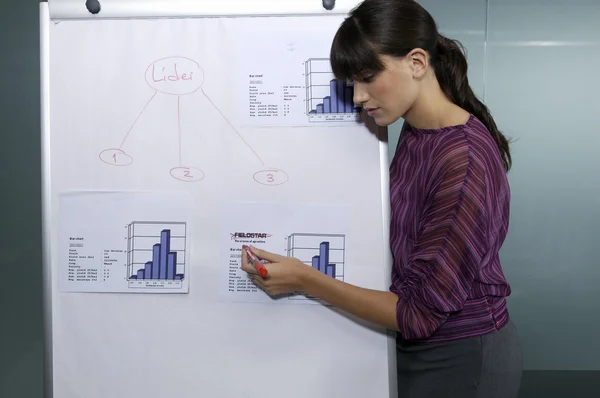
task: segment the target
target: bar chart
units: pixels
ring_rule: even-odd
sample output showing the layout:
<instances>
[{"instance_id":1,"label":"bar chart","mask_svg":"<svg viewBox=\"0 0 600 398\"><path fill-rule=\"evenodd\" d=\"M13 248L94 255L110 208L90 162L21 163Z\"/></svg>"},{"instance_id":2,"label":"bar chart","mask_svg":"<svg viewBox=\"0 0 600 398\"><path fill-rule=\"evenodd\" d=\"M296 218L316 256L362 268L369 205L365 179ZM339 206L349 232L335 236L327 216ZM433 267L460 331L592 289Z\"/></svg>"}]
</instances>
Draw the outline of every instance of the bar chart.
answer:
<instances>
[{"instance_id":1,"label":"bar chart","mask_svg":"<svg viewBox=\"0 0 600 398\"><path fill-rule=\"evenodd\" d=\"M164 222L148 222L138 221L128 224L128 248L127 252L128 264L128 279L130 287L159 287L176 288L181 287L181 282L185 277L186 227L186 223Z\"/></svg>"},{"instance_id":2,"label":"bar chart","mask_svg":"<svg viewBox=\"0 0 600 398\"><path fill-rule=\"evenodd\" d=\"M300 233L295 233L288 236L287 241L287 256L297 258L305 264L314 268L326 275L339 280L344 280L345 252L345 235L339 234L322 234ZM299 295L290 296L291 299L298 298L306 298Z\"/></svg>"},{"instance_id":3,"label":"bar chart","mask_svg":"<svg viewBox=\"0 0 600 398\"><path fill-rule=\"evenodd\" d=\"M330 66L330 62L328 58L310 58L305 63L306 93L307 99L306 104L309 121L314 122L347 121L356 121L360 118L358 108L354 106L353 98L354 90L352 82L339 80L335 79Z\"/></svg>"}]
</instances>

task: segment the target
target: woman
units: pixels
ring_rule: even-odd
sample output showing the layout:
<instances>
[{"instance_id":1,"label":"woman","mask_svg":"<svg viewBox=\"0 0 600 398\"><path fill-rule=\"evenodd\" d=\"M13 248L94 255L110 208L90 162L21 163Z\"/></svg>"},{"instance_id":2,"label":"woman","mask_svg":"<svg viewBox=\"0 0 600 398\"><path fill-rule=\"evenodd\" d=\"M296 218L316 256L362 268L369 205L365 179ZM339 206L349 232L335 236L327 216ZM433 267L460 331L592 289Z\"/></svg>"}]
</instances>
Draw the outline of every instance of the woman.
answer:
<instances>
[{"instance_id":1,"label":"woman","mask_svg":"<svg viewBox=\"0 0 600 398\"><path fill-rule=\"evenodd\" d=\"M390 244L394 259L391 291L376 291L355 286L331 278L297 260L252 248L257 257L266 260L269 276L261 278L243 253L242 267L259 287L271 295L302 291L363 319L397 331L398 379L399 397L517 398L522 369L520 345L515 327L509 319L506 301L511 289L503 274L498 254L508 229L510 193L506 174L512 165L508 140L501 134L487 108L475 96L468 84L466 59L457 43L440 35L430 14L413 0L364 0L342 23L333 41L330 58L336 78L354 80L354 100L379 125L388 125L403 117L405 124L390 170L391 215Z\"/></svg>"}]
</instances>

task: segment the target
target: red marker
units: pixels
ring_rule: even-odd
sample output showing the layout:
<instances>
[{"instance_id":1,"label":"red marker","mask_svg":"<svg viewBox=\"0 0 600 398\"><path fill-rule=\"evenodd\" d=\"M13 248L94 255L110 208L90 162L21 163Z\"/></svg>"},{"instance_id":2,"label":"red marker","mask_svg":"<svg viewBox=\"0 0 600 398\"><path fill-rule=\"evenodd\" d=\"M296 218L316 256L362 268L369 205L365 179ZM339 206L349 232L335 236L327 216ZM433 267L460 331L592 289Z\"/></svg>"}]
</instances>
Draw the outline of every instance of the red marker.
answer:
<instances>
[{"instance_id":1,"label":"red marker","mask_svg":"<svg viewBox=\"0 0 600 398\"><path fill-rule=\"evenodd\" d=\"M256 269L262 277L266 277L268 273L267 269L264 266L257 257L253 254L248 246L244 245L243 248L246 252L251 261Z\"/></svg>"}]
</instances>

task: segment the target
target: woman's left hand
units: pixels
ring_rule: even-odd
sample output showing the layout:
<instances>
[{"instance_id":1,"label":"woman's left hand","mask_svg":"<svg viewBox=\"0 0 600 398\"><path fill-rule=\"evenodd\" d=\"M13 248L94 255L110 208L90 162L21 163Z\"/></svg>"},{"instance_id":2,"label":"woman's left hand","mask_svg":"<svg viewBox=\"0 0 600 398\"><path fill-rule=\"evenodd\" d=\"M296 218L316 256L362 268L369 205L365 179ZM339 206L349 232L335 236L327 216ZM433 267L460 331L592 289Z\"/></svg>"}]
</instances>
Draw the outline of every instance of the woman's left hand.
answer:
<instances>
[{"instance_id":1,"label":"woman's left hand","mask_svg":"<svg viewBox=\"0 0 600 398\"><path fill-rule=\"evenodd\" d=\"M271 296L300 292L304 291L303 280L304 274L308 271L309 267L296 258L287 257L272 253L252 247L249 247L253 254L260 260L265 260L269 263L263 264L268 272L267 276L263 277L259 274L249 258L245 250L242 250L242 265L241 269L247 272L252 281L261 289Z\"/></svg>"}]
</instances>

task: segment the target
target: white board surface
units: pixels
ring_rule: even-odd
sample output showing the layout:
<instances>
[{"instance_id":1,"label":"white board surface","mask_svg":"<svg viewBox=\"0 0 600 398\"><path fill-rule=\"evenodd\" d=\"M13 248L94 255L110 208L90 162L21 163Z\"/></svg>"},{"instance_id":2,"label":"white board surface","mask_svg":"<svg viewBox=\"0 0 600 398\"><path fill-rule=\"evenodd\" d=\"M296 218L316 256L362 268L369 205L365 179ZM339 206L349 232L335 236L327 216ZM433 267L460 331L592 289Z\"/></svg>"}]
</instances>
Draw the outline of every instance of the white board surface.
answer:
<instances>
[{"instance_id":1,"label":"white board surface","mask_svg":"<svg viewBox=\"0 0 600 398\"><path fill-rule=\"evenodd\" d=\"M383 329L373 327L314 300L273 299L245 300L224 293L233 258L224 254L227 239L244 238L247 232L267 233L273 239L251 238L250 242L284 254L308 235L343 236L343 271L334 273L348 283L380 290L388 290L390 266L387 239L387 152L385 131L372 131L338 100L338 113L325 115L310 112L324 105L322 85L329 45L342 16L294 16L271 18L190 18L50 21L48 9L42 4L42 82L45 229L48 319L52 391L54 397L217 397L395 397L394 342ZM147 194L185 194L191 201L186 272L189 291L178 294L73 292L61 289L59 281L67 265L61 261L61 215L69 211L59 206L64 195L106 195L111 206L120 206L110 193ZM161 205L145 204L143 215L159 211ZM115 269L130 278L126 263L116 262ZM83 216L81 223L91 220L102 224L102 217ZM253 216L239 217L250 210Z\"/></svg>"}]
</instances>

